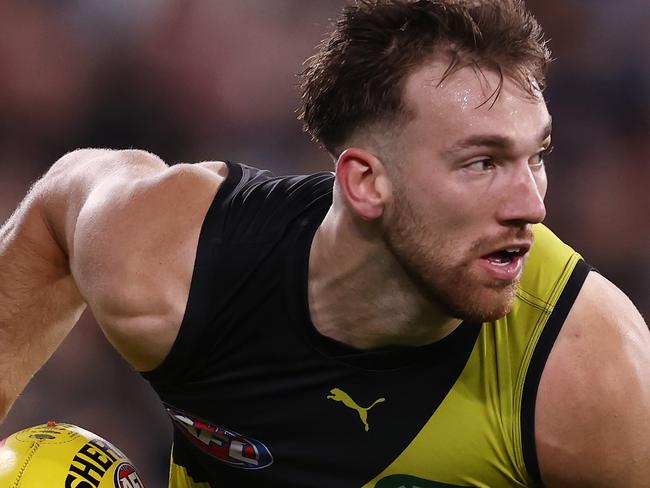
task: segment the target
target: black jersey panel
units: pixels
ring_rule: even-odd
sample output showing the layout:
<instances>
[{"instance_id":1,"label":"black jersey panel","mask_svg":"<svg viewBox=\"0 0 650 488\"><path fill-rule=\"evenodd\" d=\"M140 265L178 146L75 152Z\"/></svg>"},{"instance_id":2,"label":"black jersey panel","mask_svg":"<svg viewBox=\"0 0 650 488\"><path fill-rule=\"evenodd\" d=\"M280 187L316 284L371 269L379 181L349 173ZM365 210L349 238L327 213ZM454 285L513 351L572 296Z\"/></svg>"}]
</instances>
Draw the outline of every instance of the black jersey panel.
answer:
<instances>
[{"instance_id":1,"label":"black jersey panel","mask_svg":"<svg viewBox=\"0 0 650 488\"><path fill-rule=\"evenodd\" d=\"M541 483L541 478L535 444L535 408L539 383L549 355L564 323L566 318L578 295L587 276L592 268L581 259L576 265L555 306L541 335L531 360L525 381L522 396L521 425L523 454L527 469L536 482Z\"/></svg>"},{"instance_id":2,"label":"black jersey panel","mask_svg":"<svg viewBox=\"0 0 650 488\"><path fill-rule=\"evenodd\" d=\"M201 230L188 302L179 333L168 356L156 370L142 373L143 377L161 388L175 384L186 375L192 375L191 368L202 368L201 359L206 357L228 331L219 325L225 321L221 316L223 306L231 304L233 299L245 307L246 299L240 295L241 289L276 246L289 224L317 195L331 193L333 177L331 173L279 178L267 171L228 162L228 174L210 206ZM268 279L267 287L277 285L276 280L281 276L273 266L263 269L270 276L264 277L256 276L255 280Z\"/></svg>"}]
</instances>

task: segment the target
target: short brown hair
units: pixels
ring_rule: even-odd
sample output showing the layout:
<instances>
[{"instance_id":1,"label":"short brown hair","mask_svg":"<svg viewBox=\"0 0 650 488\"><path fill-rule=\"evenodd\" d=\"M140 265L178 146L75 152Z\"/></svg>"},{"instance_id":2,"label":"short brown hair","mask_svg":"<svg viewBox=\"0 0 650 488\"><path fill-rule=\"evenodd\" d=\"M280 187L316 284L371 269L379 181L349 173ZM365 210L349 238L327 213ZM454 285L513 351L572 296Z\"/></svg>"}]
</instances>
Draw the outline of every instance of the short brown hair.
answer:
<instances>
[{"instance_id":1,"label":"short brown hair","mask_svg":"<svg viewBox=\"0 0 650 488\"><path fill-rule=\"evenodd\" d=\"M318 53L308 59L302 78L302 107L300 118L304 121L305 129L331 153L336 156L356 128L385 120L402 120L405 110L402 97L404 83L409 73L436 54L447 54L451 61L443 79L460 67L472 65L478 68L495 69L502 77L507 76L532 95L536 89L543 88L550 55L540 26L521 0L360 0L344 8L329 39L322 42ZM501 82L493 94L494 100L499 97Z\"/></svg>"}]
</instances>

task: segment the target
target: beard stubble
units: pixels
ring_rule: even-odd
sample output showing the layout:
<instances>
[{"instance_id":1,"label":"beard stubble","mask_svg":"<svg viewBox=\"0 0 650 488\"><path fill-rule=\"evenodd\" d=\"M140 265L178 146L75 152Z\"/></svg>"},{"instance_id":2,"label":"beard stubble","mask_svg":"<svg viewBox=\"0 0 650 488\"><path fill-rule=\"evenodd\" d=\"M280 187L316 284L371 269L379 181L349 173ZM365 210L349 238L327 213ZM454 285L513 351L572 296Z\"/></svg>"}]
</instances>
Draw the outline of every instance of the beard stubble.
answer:
<instances>
[{"instance_id":1,"label":"beard stubble","mask_svg":"<svg viewBox=\"0 0 650 488\"><path fill-rule=\"evenodd\" d=\"M384 237L387 247L412 281L424 296L447 315L454 318L477 323L494 321L506 315L512 307L519 284L519 279L508 282L496 280L488 281L480 279L471 267L474 257L487 245L481 240L475 241L469 246L463 248L467 254L465 261L454 252L453 245L440 231L434 232L426 221L400 193L395 193L393 216L384 224Z\"/></svg>"}]
</instances>

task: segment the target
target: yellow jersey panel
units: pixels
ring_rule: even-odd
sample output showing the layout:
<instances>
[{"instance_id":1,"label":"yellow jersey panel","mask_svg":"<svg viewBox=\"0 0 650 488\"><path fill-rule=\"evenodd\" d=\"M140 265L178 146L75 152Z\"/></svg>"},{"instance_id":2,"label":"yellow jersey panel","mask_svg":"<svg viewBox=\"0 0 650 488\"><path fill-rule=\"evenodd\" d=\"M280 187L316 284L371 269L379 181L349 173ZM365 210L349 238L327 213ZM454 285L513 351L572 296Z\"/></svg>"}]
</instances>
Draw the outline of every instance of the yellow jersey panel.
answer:
<instances>
[{"instance_id":1,"label":"yellow jersey panel","mask_svg":"<svg viewBox=\"0 0 650 488\"><path fill-rule=\"evenodd\" d=\"M169 487L178 488L211 488L210 484L202 482L195 482L187 472L186 468L175 463L172 457L170 466Z\"/></svg>"}]
</instances>

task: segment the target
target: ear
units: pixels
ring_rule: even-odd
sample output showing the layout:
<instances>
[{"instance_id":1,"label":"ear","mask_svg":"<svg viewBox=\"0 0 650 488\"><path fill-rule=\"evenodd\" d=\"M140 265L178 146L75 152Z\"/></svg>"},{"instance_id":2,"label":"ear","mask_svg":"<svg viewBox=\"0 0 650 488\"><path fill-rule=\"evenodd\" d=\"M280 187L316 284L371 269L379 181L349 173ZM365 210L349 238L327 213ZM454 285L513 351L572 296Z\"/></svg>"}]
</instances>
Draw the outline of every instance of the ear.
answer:
<instances>
[{"instance_id":1,"label":"ear","mask_svg":"<svg viewBox=\"0 0 650 488\"><path fill-rule=\"evenodd\" d=\"M382 216L387 200L391 197L392 187L386 169L382 162L368 151L358 148L348 148L339 155L336 167L337 180L347 203L357 216L365 220L373 220Z\"/></svg>"}]
</instances>

